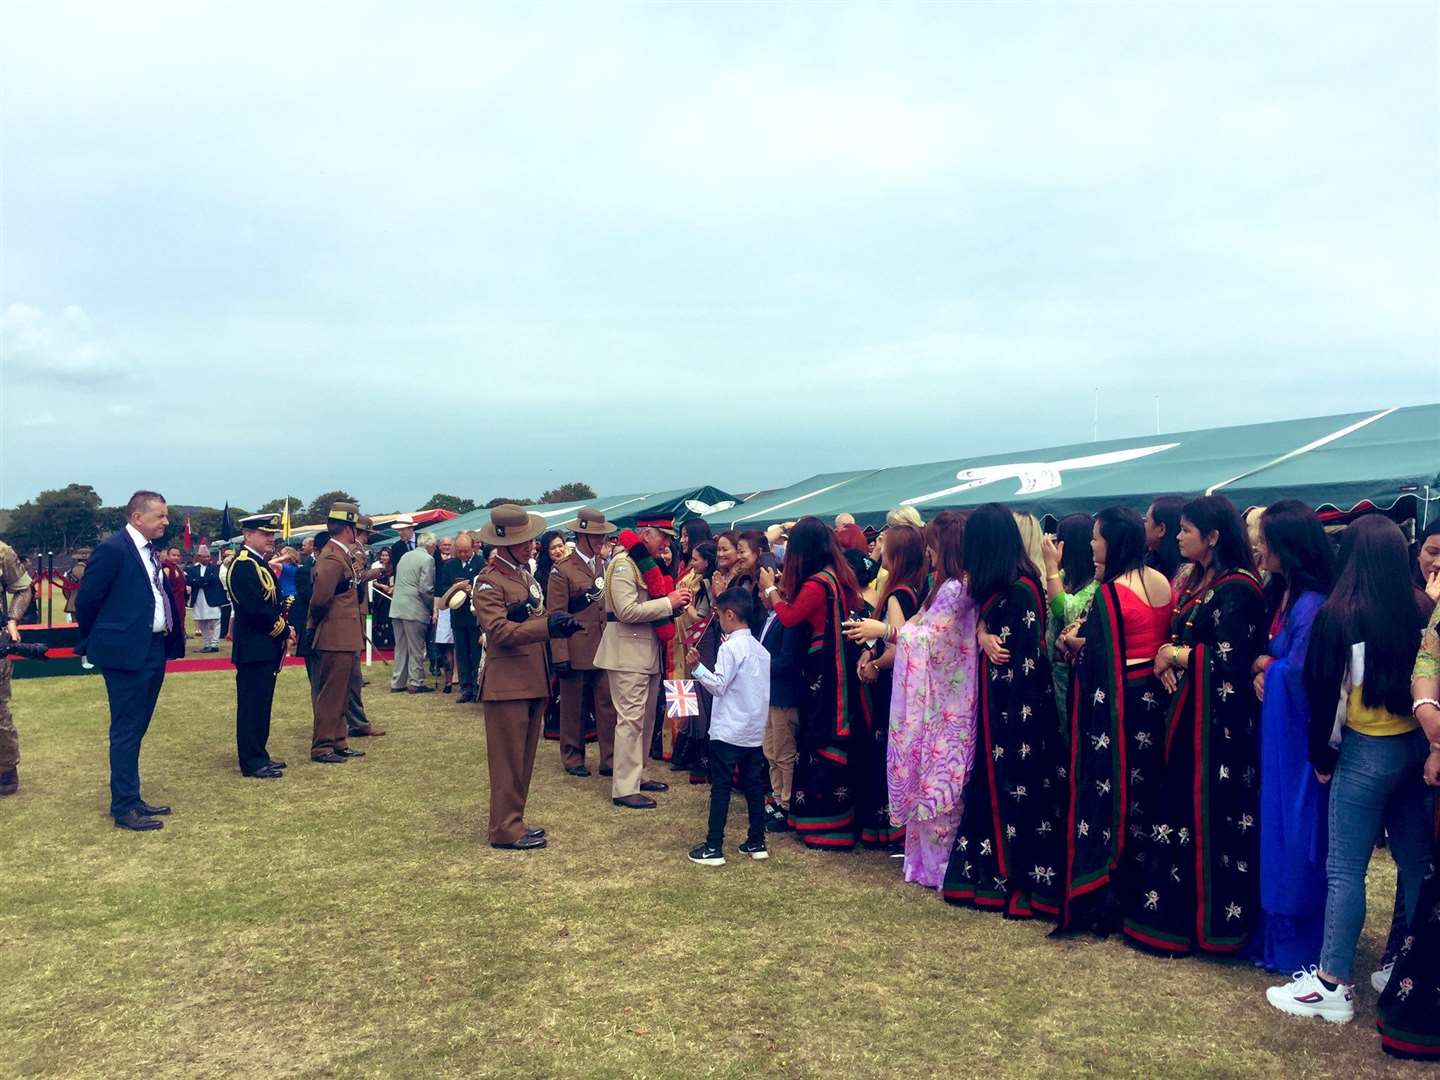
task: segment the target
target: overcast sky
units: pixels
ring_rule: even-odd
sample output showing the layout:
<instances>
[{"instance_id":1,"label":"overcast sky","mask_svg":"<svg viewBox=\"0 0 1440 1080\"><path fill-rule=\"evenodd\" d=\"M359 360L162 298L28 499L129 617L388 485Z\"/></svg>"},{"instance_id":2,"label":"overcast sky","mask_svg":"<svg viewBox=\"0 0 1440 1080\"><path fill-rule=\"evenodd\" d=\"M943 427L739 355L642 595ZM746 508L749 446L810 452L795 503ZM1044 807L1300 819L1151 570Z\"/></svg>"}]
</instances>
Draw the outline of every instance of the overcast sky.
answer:
<instances>
[{"instance_id":1,"label":"overcast sky","mask_svg":"<svg viewBox=\"0 0 1440 1080\"><path fill-rule=\"evenodd\" d=\"M1440 400L1440 75L1437 4L1012 3L929 5L364 4L7 4L0 26L0 329L3 351L2 506L71 481L93 483L109 503L152 485L176 502L239 505L345 487L373 511L408 508L437 489L482 500L581 478L611 494L707 483L736 491L779 486L818 471L916 462L1088 440L1098 384L1101 438L1152 432L1157 392L1165 431Z\"/></svg>"}]
</instances>

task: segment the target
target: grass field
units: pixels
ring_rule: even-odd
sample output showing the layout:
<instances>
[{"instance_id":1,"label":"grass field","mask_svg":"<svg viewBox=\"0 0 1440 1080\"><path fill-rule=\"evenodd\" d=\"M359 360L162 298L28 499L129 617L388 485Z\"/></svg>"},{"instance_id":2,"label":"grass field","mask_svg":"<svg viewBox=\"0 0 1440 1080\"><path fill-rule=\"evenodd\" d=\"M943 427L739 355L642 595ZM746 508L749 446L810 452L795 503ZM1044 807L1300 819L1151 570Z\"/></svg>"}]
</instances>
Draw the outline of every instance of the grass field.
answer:
<instances>
[{"instance_id":1,"label":"grass field","mask_svg":"<svg viewBox=\"0 0 1440 1080\"><path fill-rule=\"evenodd\" d=\"M145 798L176 807L161 833L118 832L107 817L106 706L100 678L29 679L15 683L14 706L22 736L21 794L0 803L0 1076L546 1077L1233 1076L1426 1076L1380 1055L1367 984L1356 1023L1340 1028L1281 1017L1262 1002L1270 977L1238 964L1153 959L1113 941L1048 941L1044 927L949 908L932 893L899 882L899 864L876 854L819 855L779 836L765 864L732 857L743 827L733 807L730 864L716 871L690 865L684 853L703 836L705 790L675 787L650 814L613 810L603 782L564 777L554 744L542 744L528 819L549 829L552 845L540 853L496 852L485 845L486 751L479 711L441 695L389 696L378 664L367 706L389 735L362 746L370 756L338 767L308 764L308 697L302 668L281 674L271 752L292 765L283 781L243 781L234 769L233 678L227 673L174 675L167 681L142 759ZM1359 971L1369 975L1388 922L1394 879L1388 856L1378 854Z\"/></svg>"}]
</instances>

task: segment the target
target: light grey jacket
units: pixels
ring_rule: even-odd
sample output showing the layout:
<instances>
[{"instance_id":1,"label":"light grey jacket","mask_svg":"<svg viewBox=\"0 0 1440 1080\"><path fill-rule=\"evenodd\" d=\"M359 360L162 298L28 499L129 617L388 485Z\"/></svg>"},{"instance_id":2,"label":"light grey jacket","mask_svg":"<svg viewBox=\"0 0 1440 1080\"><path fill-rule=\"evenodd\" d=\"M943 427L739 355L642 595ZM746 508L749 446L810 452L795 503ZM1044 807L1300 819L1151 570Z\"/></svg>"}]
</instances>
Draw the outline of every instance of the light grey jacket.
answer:
<instances>
[{"instance_id":1,"label":"light grey jacket","mask_svg":"<svg viewBox=\"0 0 1440 1080\"><path fill-rule=\"evenodd\" d=\"M433 610L435 563L434 556L422 546L402 556L395 572L390 612L391 619L413 620L429 623Z\"/></svg>"}]
</instances>

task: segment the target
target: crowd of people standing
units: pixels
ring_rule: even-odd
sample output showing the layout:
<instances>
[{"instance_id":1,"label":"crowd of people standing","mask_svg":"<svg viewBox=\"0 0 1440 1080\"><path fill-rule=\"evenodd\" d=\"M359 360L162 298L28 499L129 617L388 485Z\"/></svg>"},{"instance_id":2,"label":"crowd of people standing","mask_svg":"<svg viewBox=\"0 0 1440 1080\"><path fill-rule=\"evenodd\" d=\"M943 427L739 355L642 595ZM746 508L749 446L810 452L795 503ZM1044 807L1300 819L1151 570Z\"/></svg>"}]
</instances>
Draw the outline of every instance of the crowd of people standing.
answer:
<instances>
[{"instance_id":1,"label":"crowd of people standing","mask_svg":"<svg viewBox=\"0 0 1440 1080\"><path fill-rule=\"evenodd\" d=\"M1328 527L1308 505L1287 499L1243 517L1224 496L1157 497L1143 516L1123 506L1061 519L1051 535L1032 516L998 504L922 517L901 507L877 530L810 517L760 530L713 532L703 520L646 522L623 532L588 508L557 533L517 507L497 507L487 528L441 541L402 522L398 541L370 556L370 519L339 503L318 540L273 556L273 523L246 519L246 543L220 586L253 635L271 638L257 659L237 658L237 744L244 775L275 780L286 768L265 751L270 695L287 639L306 658L316 715L311 761L338 764L360 756L347 739L382 734L364 718L358 620L368 602L385 600L397 647L390 692L423 693L426 655L464 703L483 702L491 771L491 845L531 851L547 841L523 816L545 714L555 714L565 774L584 780L592 735L617 808L651 810L668 785L645 776L646 757L713 789L709 835L689 856L705 866L723 865L723 824L732 786L752 805L743 855L766 857L766 834L791 833L814 850L882 849L901 861L903 877L959 906L1054 922L1054 934L1117 934L1147 952L1241 958L1295 976L1266 995L1280 1011L1341 1022L1354 1018L1356 946L1366 913L1365 870L1382 839L1399 867L1386 963L1372 975L1385 1050L1405 1056L1440 1056L1440 858L1434 790L1440 783L1440 522L1419 529L1412 545L1398 523L1377 512ZM105 543L104 583L85 573L76 611L112 699L112 812L127 829L160 827L139 795L138 751L183 605L192 604L203 634L215 611L208 558L181 574L144 540L163 524L164 501L137 492L129 527ZM145 648L108 638L107 604L133 606L142 598ZM141 551L134 596L119 599L110 581L131 546Z\"/></svg>"}]
</instances>

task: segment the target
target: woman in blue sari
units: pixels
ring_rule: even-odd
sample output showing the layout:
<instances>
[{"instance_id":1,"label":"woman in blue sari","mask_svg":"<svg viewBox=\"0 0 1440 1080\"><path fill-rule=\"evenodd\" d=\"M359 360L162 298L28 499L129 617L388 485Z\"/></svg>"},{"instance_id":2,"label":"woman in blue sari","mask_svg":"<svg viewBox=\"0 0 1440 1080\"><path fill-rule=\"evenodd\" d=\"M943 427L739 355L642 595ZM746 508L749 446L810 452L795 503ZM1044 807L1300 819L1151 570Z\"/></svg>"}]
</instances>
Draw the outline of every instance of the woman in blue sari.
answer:
<instances>
[{"instance_id":1,"label":"woman in blue sari","mask_svg":"<svg viewBox=\"0 0 1440 1080\"><path fill-rule=\"evenodd\" d=\"M1323 935L1327 845L1327 789L1317 781L1308 756L1309 707L1303 677L1311 626L1332 585L1332 550L1319 518L1311 508L1296 500L1281 500L1262 514L1256 551L1270 576L1265 595L1272 618L1269 648L1255 660L1254 692L1261 701L1260 838L1260 896L1264 929L1256 941L1255 961L1269 971L1288 973L1318 964Z\"/></svg>"}]
</instances>

